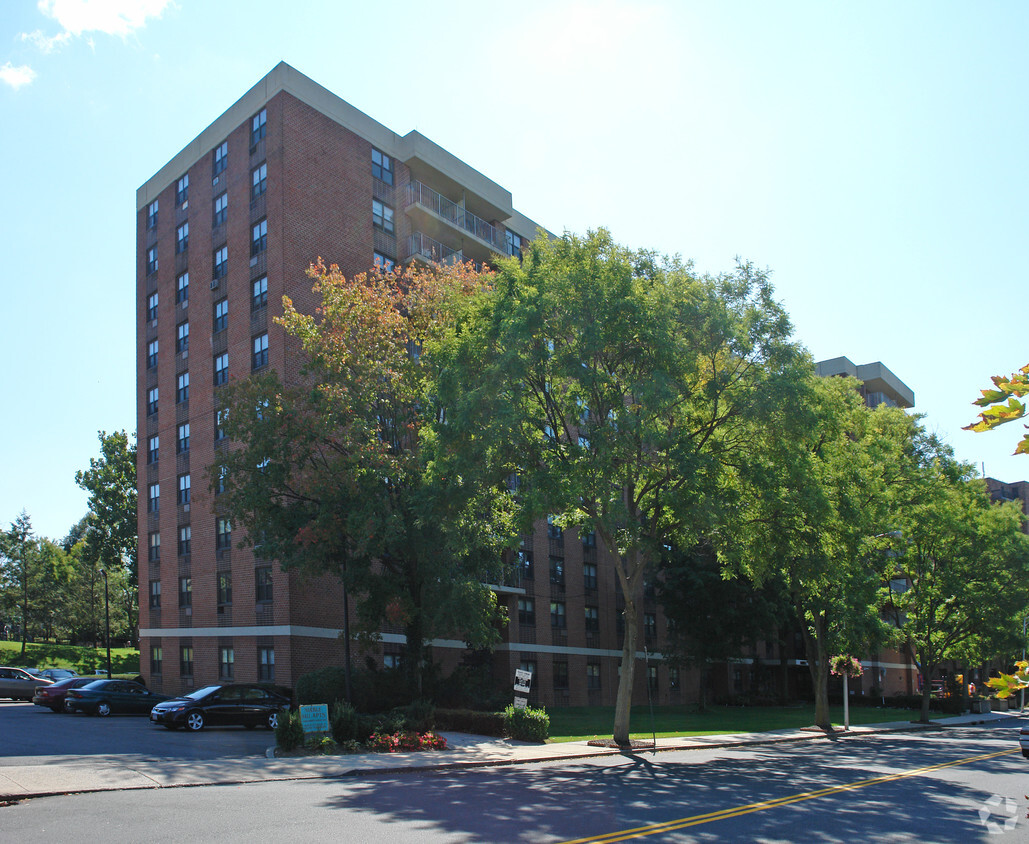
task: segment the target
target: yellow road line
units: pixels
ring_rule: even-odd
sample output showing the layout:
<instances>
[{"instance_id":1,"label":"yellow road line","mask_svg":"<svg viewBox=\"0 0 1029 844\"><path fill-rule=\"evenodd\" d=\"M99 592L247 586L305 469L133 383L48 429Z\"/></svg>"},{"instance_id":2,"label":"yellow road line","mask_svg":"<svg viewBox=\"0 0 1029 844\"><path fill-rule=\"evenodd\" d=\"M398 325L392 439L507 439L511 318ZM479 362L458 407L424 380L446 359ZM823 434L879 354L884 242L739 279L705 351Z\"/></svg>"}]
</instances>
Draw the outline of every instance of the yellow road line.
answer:
<instances>
[{"instance_id":1,"label":"yellow road line","mask_svg":"<svg viewBox=\"0 0 1029 844\"><path fill-rule=\"evenodd\" d=\"M667 832L707 823L736 817L755 812L784 806L799 802L920 775L928 772L994 758L1018 752L1019 747L1002 751L974 756L910 770L895 774L887 775L768 800L651 825L567 841L562 844L605 844Z\"/></svg>"}]
</instances>

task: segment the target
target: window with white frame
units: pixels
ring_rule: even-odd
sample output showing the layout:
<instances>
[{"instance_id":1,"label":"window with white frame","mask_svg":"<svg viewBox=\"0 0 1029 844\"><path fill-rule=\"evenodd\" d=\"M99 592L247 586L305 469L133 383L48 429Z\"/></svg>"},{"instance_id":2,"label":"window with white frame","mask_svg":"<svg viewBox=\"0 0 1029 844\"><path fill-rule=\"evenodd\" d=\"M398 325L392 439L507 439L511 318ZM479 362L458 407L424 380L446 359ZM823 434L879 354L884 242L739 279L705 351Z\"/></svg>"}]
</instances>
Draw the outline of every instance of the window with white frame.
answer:
<instances>
[{"instance_id":1,"label":"window with white frame","mask_svg":"<svg viewBox=\"0 0 1029 844\"><path fill-rule=\"evenodd\" d=\"M219 650L220 655L219 662L219 679L233 679L234 675L234 648L230 647L221 647Z\"/></svg>"},{"instance_id":2,"label":"window with white frame","mask_svg":"<svg viewBox=\"0 0 1029 844\"><path fill-rule=\"evenodd\" d=\"M255 146L259 141L265 137L266 131L267 118L266 109L262 109L252 118L251 135L251 146Z\"/></svg>"},{"instance_id":3,"label":"window with white frame","mask_svg":"<svg viewBox=\"0 0 1029 844\"><path fill-rule=\"evenodd\" d=\"M213 227L217 227L223 225L227 220L227 213L228 199L227 192L223 192L213 199Z\"/></svg>"},{"instance_id":4,"label":"window with white frame","mask_svg":"<svg viewBox=\"0 0 1029 844\"><path fill-rule=\"evenodd\" d=\"M268 283L267 276L263 276L253 281L252 286L252 295L251 306L253 312L267 306L268 290Z\"/></svg>"},{"instance_id":5,"label":"window with white frame","mask_svg":"<svg viewBox=\"0 0 1029 844\"><path fill-rule=\"evenodd\" d=\"M146 365L147 369L152 369L157 366L158 360L159 340L153 340L148 343L148 348Z\"/></svg>"},{"instance_id":6,"label":"window with white frame","mask_svg":"<svg viewBox=\"0 0 1029 844\"><path fill-rule=\"evenodd\" d=\"M191 554L191 525L184 525L179 527L178 546L178 555L183 557Z\"/></svg>"},{"instance_id":7,"label":"window with white frame","mask_svg":"<svg viewBox=\"0 0 1029 844\"><path fill-rule=\"evenodd\" d=\"M534 626L536 622L534 598L526 597L518 597L518 619L520 625Z\"/></svg>"},{"instance_id":8,"label":"window with white frame","mask_svg":"<svg viewBox=\"0 0 1029 844\"><path fill-rule=\"evenodd\" d=\"M601 686L600 664L593 662L589 662L586 667L586 671L587 689L594 691L599 690Z\"/></svg>"},{"instance_id":9,"label":"window with white frame","mask_svg":"<svg viewBox=\"0 0 1029 844\"><path fill-rule=\"evenodd\" d=\"M146 271L148 275L158 272L158 251L156 245L146 250Z\"/></svg>"},{"instance_id":10,"label":"window with white frame","mask_svg":"<svg viewBox=\"0 0 1029 844\"><path fill-rule=\"evenodd\" d=\"M184 252L188 249L189 235L189 227L188 222L186 222L176 228L176 254L180 254Z\"/></svg>"},{"instance_id":11,"label":"window with white frame","mask_svg":"<svg viewBox=\"0 0 1029 844\"><path fill-rule=\"evenodd\" d=\"M593 606L585 606L585 629L589 632L599 632L599 611L597 607Z\"/></svg>"},{"instance_id":12,"label":"window with white frame","mask_svg":"<svg viewBox=\"0 0 1029 844\"><path fill-rule=\"evenodd\" d=\"M159 388L155 387L148 390L147 409L147 415L150 416L156 414L158 410Z\"/></svg>"},{"instance_id":13,"label":"window with white frame","mask_svg":"<svg viewBox=\"0 0 1029 844\"><path fill-rule=\"evenodd\" d=\"M159 435L148 437L147 462L149 464L153 464L158 462L159 456Z\"/></svg>"},{"instance_id":14,"label":"window with white frame","mask_svg":"<svg viewBox=\"0 0 1029 844\"><path fill-rule=\"evenodd\" d=\"M147 308L147 320L151 322L156 321L158 314L159 294L155 292L148 297Z\"/></svg>"},{"instance_id":15,"label":"window with white frame","mask_svg":"<svg viewBox=\"0 0 1029 844\"><path fill-rule=\"evenodd\" d=\"M258 255L267 248L267 220L265 218L252 226L252 233L251 257Z\"/></svg>"},{"instance_id":16,"label":"window with white frame","mask_svg":"<svg viewBox=\"0 0 1029 844\"><path fill-rule=\"evenodd\" d=\"M567 627L566 618L566 607L564 602L552 601L550 604L551 626L555 628L563 629Z\"/></svg>"},{"instance_id":17,"label":"window with white frame","mask_svg":"<svg viewBox=\"0 0 1029 844\"><path fill-rule=\"evenodd\" d=\"M223 298L215 303L213 315L213 331L216 333L223 330L227 327L228 305L227 298Z\"/></svg>"},{"instance_id":18,"label":"window with white frame","mask_svg":"<svg viewBox=\"0 0 1029 844\"><path fill-rule=\"evenodd\" d=\"M395 266L395 260L377 251L373 252L373 253L373 266L378 269L384 272L392 272Z\"/></svg>"},{"instance_id":19,"label":"window with white frame","mask_svg":"<svg viewBox=\"0 0 1029 844\"><path fill-rule=\"evenodd\" d=\"M188 173L182 176L177 182L176 189L176 203L181 206L188 201L189 183L189 176Z\"/></svg>"},{"instance_id":20,"label":"window with white frame","mask_svg":"<svg viewBox=\"0 0 1029 844\"><path fill-rule=\"evenodd\" d=\"M160 608L161 604L161 584L160 580L151 580L149 583L149 608Z\"/></svg>"},{"instance_id":21,"label":"window with white frame","mask_svg":"<svg viewBox=\"0 0 1029 844\"><path fill-rule=\"evenodd\" d=\"M189 275L187 271L177 277L176 304L188 303L189 293Z\"/></svg>"},{"instance_id":22,"label":"window with white frame","mask_svg":"<svg viewBox=\"0 0 1029 844\"><path fill-rule=\"evenodd\" d=\"M155 532L150 532L148 536L148 560L152 562L160 560L160 552L161 544L160 531Z\"/></svg>"},{"instance_id":23,"label":"window with white frame","mask_svg":"<svg viewBox=\"0 0 1029 844\"><path fill-rule=\"evenodd\" d=\"M191 475L188 473L178 475L178 492L177 503L180 505L189 505L191 498Z\"/></svg>"},{"instance_id":24,"label":"window with white frame","mask_svg":"<svg viewBox=\"0 0 1029 844\"><path fill-rule=\"evenodd\" d=\"M255 593L257 602L271 602L273 599L273 588L272 571L271 566L260 566L255 569Z\"/></svg>"},{"instance_id":25,"label":"window with white frame","mask_svg":"<svg viewBox=\"0 0 1029 844\"><path fill-rule=\"evenodd\" d=\"M225 571L217 572L216 581L216 593L217 603L221 605L226 605L232 603L232 589L231 572Z\"/></svg>"},{"instance_id":26,"label":"window with white frame","mask_svg":"<svg viewBox=\"0 0 1029 844\"><path fill-rule=\"evenodd\" d=\"M258 680L262 682L271 682L275 680L275 654L274 647L264 646L258 647Z\"/></svg>"},{"instance_id":27,"label":"window with white frame","mask_svg":"<svg viewBox=\"0 0 1029 844\"><path fill-rule=\"evenodd\" d=\"M160 500L160 487L159 483L154 483L148 485L148 513L154 513L159 512Z\"/></svg>"},{"instance_id":28,"label":"window with white frame","mask_svg":"<svg viewBox=\"0 0 1029 844\"><path fill-rule=\"evenodd\" d=\"M372 204L373 208L373 226L390 234L394 233L394 213L391 207L377 200L373 200Z\"/></svg>"},{"instance_id":29,"label":"window with white frame","mask_svg":"<svg viewBox=\"0 0 1029 844\"><path fill-rule=\"evenodd\" d=\"M177 447L176 451L180 454L188 452L190 448L190 422L177 425Z\"/></svg>"},{"instance_id":30,"label":"window with white frame","mask_svg":"<svg viewBox=\"0 0 1029 844\"><path fill-rule=\"evenodd\" d=\"M160 646L151 646L150 653L150 659L151 675L160 675L163 671L163 648Z\"/></svg>"},{"instance_id":31,"label":"window with white frame","mask_svg":"<svg viewBox=\"0 0 1029 844\"><path fill-rule=\"evenodd\" d=\"M179 578L179 607L185 607L192 606L192 587L191 576L186 575Z\"/></svg>"},{"instance_id":32,"label":"window with white frame","mask_svg":"<svg viewBox=\"0 0 1029 844\"><path fill-rule=\"evenodd\" d=\"M373 148L371 153L372 161L372 176L389 185L393 185L394 183L392 158L378 150Z\"/></svg>"},{"instance_id":33,"label":"window with white frame","mask_svg":"<svg viewBox=\"0 0 1029 844\"><path fill-rule=\"evenodd\" d=\"M158 211L159 201L155 200L149 204L147 214L147 221L146 228L149 230L156 228L158 220Z\"/></svg>"},{"instance_id":34,"label":"window with white frame","mask_svg":"<svg viewBox=\"0 0 1029 844\"><path fill-rule=\"evenodd\" d=\"M181 645L180 648L180 675L186 677L193 677L194 654L192 646Z\"/></svg>"},{"instance_id":35,"label":"window with white frame","mask_svg":"<svg viewBox=\"0 0 1029 844\"><path fill-rule=\"evenodd\" d=\"M228 410L224 408L215 411L214 438L216 442L226 439L225 427L225 423L227 419Z\"/></svg>"},{"instance_id":36,"label":"window with white frame","mask_svg":"<svg viewBox=\"0 0 1029 844\"><path fill-rule=\"evenodd\" d=\"M177 325L176 352L180 354L188 351L189 343L189 322L185 321Z\"/></svg>"},{"instance_id":37,"label":"window with white frame","mask_svg":"<svg viewBox=\"0 0 1029 844\"><path fill-rule=\"evenodd\" d=\"M227 273L227 258L228 254L227 245L224 245L213 252L213 278L216 280L225 277Z\"/></svg>"},{"instance_id":38,"label":"window with white frame","mask_svg":"<svg viewBox=\"0 0 1029 844\"><path fill-rule=\"evenodd\" d=\"M188 400L189 396L189 372L185 372L178 375L177 380L177 384L176 403L182 403Z\"/></svg>"},{"instance_id":39,"label":"window with white frame","mask_svg":"<svg viewBox=\"0 0 1029 844\"><path fill-rule=\"evenodd\" d=\"M231 524L229 519L223 517L217 519L216 547L220 552L231 548Z\"/></svg>"}]
</instances>

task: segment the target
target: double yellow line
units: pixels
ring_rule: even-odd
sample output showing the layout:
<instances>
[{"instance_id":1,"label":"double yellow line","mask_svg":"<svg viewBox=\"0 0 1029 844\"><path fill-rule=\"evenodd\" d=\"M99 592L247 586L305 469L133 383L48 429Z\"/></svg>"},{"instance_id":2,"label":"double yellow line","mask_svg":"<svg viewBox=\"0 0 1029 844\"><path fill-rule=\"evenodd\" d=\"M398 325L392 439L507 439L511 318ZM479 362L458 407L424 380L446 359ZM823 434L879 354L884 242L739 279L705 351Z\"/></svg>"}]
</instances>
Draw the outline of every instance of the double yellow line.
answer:
<instances>
[{"instance_id":1,"label":"double yellow line","mask_svg":"<svg viewBox=\"0 0 1029 844\"><path fill-rule=\"evenodd\" d=\"M1019 747L1002 751L974 756L897 773L801 793L749 804L700 815L677 819L672 821L567 841L562 844L603 844L674 831L711 822L728 819L809 800L920 775L933 771L998 757L1019 752Z\"/></svg>"}]
</instances>

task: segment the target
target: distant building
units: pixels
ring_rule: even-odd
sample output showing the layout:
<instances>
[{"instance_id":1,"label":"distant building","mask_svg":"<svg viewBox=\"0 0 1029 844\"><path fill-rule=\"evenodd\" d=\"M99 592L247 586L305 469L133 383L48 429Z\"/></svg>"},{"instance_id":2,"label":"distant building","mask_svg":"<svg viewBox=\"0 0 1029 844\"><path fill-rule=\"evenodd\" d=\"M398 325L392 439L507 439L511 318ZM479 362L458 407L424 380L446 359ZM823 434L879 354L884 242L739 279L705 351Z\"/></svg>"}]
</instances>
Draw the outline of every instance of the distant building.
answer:
<instances>
[{"instance_id":1,"label":"distant building","mask_svg":"<svg viewBox=\"0 0 1029 844\"><path fill-rule=\"evenodd\" d=\"M844 376L853 377L863 382L860 392L869 408L884 404L891 406L905 408L913 408L915 401L914 392L880 361L856 365L848 357L839 357L821 361L816 364L816 373L821 377Z\"/></svg>"},{"instance_id":2,"label":"distant building","mask_svg":"<svg viewBox=\"0 0 1029 844\"><path fill-rule=\"evenodd\" d=\"M988 476L986 480L987 488L993 501L998 502L1020 501L1022 512L1028 518L1023 523L1022 528L1024 532L1029 533L1029 481L1004 482Z\"/></svg>"}]
</instances>

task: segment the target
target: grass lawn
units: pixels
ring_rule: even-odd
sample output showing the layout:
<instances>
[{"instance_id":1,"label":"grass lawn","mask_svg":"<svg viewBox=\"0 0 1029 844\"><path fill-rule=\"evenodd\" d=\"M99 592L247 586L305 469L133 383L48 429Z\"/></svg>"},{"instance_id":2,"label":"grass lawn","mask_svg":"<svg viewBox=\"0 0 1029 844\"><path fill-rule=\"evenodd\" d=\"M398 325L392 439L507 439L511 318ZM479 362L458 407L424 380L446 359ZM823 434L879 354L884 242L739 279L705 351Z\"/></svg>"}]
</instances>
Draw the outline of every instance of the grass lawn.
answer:
<instances>
[{"instance_id":1,"label":"grass lawn","mask_svg":"<svg viewBox=\"0 0 1029 844\"><path fill-rule=\"evenodd\" d=\"M630 723L632 738L647 739L656 731L657 737L667 737L767 731L811 726L814 720L814 703L800 707L711 707L703 714L697 713L693 705L654 707L653 728L649 706L636 706L632 709ZM611 737L612 732L614 707L568 707L549 709L551 743ZM851 706L850 711L850 724L857 725L893 721L917 720L920 713L916 710ZM830 707L832 724L843 725L843 706ZM944 717L939 713L930 713L931 718Z\"/></svg>"},{"instance_id":2,"label":"grass lawn","mask_svg":"<svg viewBox=\"0 0 1029 844\"><path fill-rule=\"evenodd\" d=\"M70 668L82 675L90 675L101 670L106 671L106 647L97 648L49 643L27 643L25 658L21 656L21 641L0 641L0 665L46 668L51 667ZM138 673L140 668L139 650L127 648L112 648L111 653L112 672L121 674Z\"/></svg>"}]
</instances>

